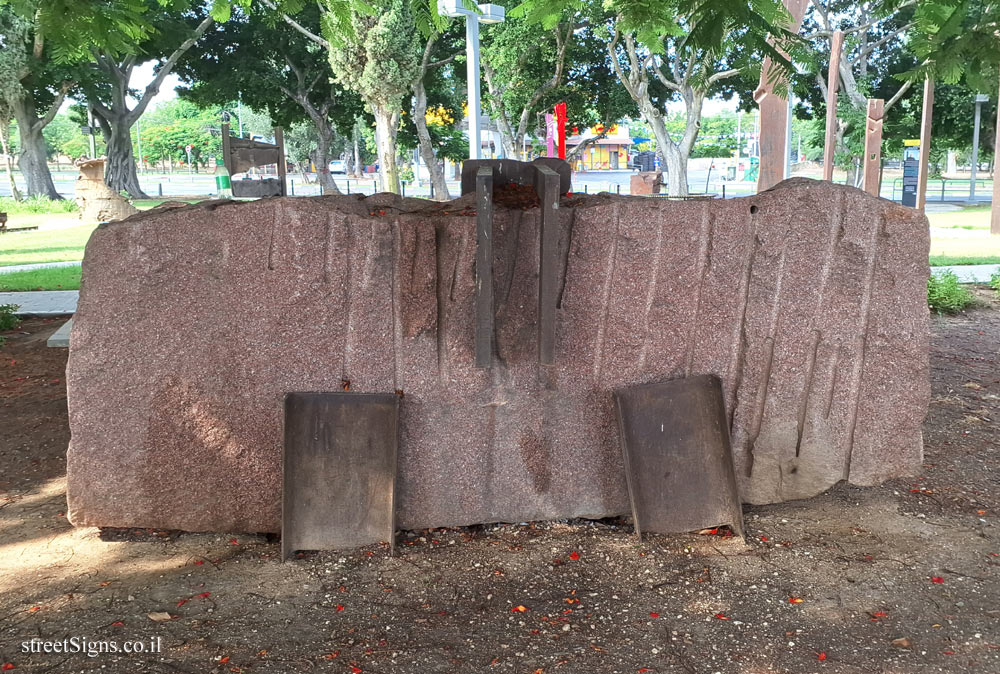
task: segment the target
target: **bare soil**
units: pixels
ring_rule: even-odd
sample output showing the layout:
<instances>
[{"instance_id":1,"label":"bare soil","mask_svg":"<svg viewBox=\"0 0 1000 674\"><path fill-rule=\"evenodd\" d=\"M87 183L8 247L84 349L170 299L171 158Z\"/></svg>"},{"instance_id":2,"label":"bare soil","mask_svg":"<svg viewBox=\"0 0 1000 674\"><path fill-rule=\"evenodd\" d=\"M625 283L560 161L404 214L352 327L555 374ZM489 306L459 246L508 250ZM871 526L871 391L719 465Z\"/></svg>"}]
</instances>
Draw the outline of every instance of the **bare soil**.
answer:
<instances>
[{"instance_id":1,"label":"bare soil","mask_svg":"<svg viewBox=\"0 0 1000 674\"><path fill-rule=\"evenodd\" d=\"M956 317L934 317L931 365L933 399L925 428L926 462L922 476L864 489L842 485L815 499L746 509L748 540L717 534L656 536L637 544L628 520L551 522L401 533L396 558L383 547L308 556L281 565L275 538L242 533L214 534L72 528L65 519L65 451L68 435L63 375L67 350L44 347L59 321L27 321L0 351L0 665L14 672L438 672L756 674L775 672L866 672L892 674L939 672L1000 672L1000 542L996 525L1000 471L997 420L1000 415L1000 305L981 290L984 305ZM36 639L58 642L87 639L97 649L141 639L144 653L25 653L22 644ZM161 653L148 652L158 637Z\"/></svg>"}]
</instances>

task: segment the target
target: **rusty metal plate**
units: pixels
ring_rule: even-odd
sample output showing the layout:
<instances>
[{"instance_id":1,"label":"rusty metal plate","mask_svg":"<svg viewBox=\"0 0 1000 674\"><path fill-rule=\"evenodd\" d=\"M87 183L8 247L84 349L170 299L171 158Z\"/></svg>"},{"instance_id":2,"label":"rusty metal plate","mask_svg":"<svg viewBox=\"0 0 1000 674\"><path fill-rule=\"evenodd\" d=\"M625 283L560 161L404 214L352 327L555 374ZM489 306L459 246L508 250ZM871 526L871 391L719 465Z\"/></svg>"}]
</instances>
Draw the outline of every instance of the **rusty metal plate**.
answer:
<instances>
[{"instance_id":1,"label":"rusty metal plate","mask_svg":"<svg viewBox=\"0 0 1000 674\"><path fill-rule=\"evenodd\" d=\"M290 393L285 396L282 525L282 558L286 559L298 550L321 550L349 548L385 541L393 545L395 525L394 508L397 450L398 396L394 394L337 393Z\"/></svg>"},{"instance_id":2,"label":"rusty metal plate","mask_svg":"<svg viewBox=\"0 0 1000 674\"><path fill-rule=\"evenodd\" d=\"M493 209L494 197L493 190L494 178L492 169L487 166L479 166L476 177L477 233L476 264L475 268L476 314L475 343L476 366L482 368L492 366L494 333L493 243Z\"/></svg>"},{"instance_id":3,"label":"rusty metal plate","mask_svg":"<svg viewBox=\"0 0 1000 674\"><path fill-rule=\"evenodd\" d=\"M728 524L737 535L743 536L742 510L737 488L721 382L712 374L616 390L614 394L622 443L627 481L637 536L644 532L667 533L685 532Z\"/></svg>"}]
</instances>

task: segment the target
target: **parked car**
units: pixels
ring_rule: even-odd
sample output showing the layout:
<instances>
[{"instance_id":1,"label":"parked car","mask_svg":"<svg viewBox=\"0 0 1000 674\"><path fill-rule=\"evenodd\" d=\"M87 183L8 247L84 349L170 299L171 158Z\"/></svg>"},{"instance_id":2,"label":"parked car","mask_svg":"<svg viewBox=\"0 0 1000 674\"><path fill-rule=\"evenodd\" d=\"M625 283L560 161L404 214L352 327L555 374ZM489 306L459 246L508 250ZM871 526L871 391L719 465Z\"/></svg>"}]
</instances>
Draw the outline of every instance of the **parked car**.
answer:
<instances>
[{"instance_id":1,"label":"parked car","mask_svg":"<svg viewBox=\"0 0 1000 674\"><path fill-rule=\"evenodd\" d=\"M330 173L342 174L346 174L346 165L345 161L341 160L331 160L329 163L329 169Z\"/></svg>"}]
</instances>

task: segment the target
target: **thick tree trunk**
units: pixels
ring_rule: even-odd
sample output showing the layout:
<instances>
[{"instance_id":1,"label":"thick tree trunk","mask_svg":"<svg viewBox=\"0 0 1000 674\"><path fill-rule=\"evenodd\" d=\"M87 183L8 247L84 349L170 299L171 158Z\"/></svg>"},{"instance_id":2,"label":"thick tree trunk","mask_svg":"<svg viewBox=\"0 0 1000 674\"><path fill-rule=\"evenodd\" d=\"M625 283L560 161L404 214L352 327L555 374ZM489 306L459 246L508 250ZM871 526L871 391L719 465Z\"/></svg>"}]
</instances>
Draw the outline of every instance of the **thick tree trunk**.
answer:
<instances>
[{"instance_id":1,"label":"thick tree trunk","mask_svg":"<svg viewBox=\"0 0 1000 674\"><path fill-rule=\"evenodd\" d=\"M663 167L667 174L668 194L672 196L688 196L687 173L688 153L683 152L684 147L674 142L666 128L662 114L655 107L651 100L647 101L640 105L640 112L643 118L649 125L657 142L657 148L660 155Z\"/></svg>"},{"instance_id":2,"label":"thick tree trunk","mask_svg":"<svg viewBox=\"0 0 1000 674\"><path fill-rule=\"evenodd\" d=\"M130 125L123 116L117 119L102 119L102 127L106 144L107 162L106 166L105 181L110 188L117 192L125 191L134 199L149 199L140 186L133 151L130 129Z\"/></svg>"},{"instance_id":3,"label":"thick tree trunk","mask_svg":"<svg viewBox=\"0 0 1000 674\"><path fill-rule=\"evenodd\" d=\"M413 108L413 117L418 136L420 156L427 167L433 188L435 199L443 201L447 201L451 199L442 168L439 164L433 150L432 140L426 122L426 116L427 102L426 89L421 79L414 85Z\"/></svg>"},{"instance_id":4,"label":"thick tree trunk","mask_svg":"<svg viewBox=\"0 0 1000 674\"><path fill-rule=\"evenodd\" d=\"M317 131L318 141L314 155L318 180L322 194L337 194L341 193L334 179L330 174L329 163L329 150L334 132L328 122L324 118L313 119L313 121Z\"/></svg>"},{"instance_id":5,"label":"thick tree trunk","mask_svg":"<svg viewBox=\"0 0 1000 674\"><path fill-rule=\"evenodd\" d=\"M372 106L376 122L376 144L378 149L379 167L382 191L400 194L401 192L396 154L397 150L396 140L398 119L398 111L381 106Z\"/></svg>"},{"instance_id":6,"label":"thick tree trunk","mask_svg":"<svg viewBox=\"0 0 1000 674\"><path fill-rule=\"evenodd\" d=\"M42 132L44 127L41 120L36 117L33 110L34 106L33 101L27 98L16 101L13 107L18 126L20 145L18 164L26 183L28 196L41 196L56 200L64 199L56 190L47 163L46 145Z\"/></svg>"},{"instance_id":7,"label":"thick tree trunk","mask_svg":"<svg viewBox=\"0 0 1000 674\"><path fill-rule=\"evenodd\" d=\"M16 184L13 173L13 159L10 152L10 148L8 140L9 136L9 118L0 122L0 145L5 158L5 164L12 198L18 202L22 201L22 196Z\"/></svg>"},{"instance_id":8,"label":"thick tree trunk","mask_svg":"<svg viewBox=\"0 0 1000 674\"><path fill-rule=\"evenodd\" d=\"M362 163L360 149L360 132L356 123L354 128L353 139L354 172L355 179L360 179L364 170Z\"/></svg>"}]
</instances>

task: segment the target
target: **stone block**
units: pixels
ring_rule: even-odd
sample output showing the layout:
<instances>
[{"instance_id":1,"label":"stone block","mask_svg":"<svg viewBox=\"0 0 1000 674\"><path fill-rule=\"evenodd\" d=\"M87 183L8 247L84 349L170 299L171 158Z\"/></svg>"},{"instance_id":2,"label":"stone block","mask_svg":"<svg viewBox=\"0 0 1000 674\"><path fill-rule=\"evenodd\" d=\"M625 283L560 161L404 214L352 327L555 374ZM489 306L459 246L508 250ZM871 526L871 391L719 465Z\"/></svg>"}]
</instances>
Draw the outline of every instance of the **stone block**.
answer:
<instances>
[{"instance_id":1,"label":"stone block","mask_svg":"<svg viewBox=\"0 0 1000 674\"><path fill-rule=\"evenodd\" d=\"M149 212L98 228L88 243L67 371L71 432L68 465L70 519L77 525L172 528L194 531L278 531L281 519L282 398L289 391L401 392L397 521L403 529L552 518L609 516L629 512L612 392L618 388L710 373L722 380L740 494L745 502L766 503L813 496L844 479L863 486L919 471L922 457L921 426L928 403L928 228L924 216L851 187L795 178L751 198L686 202L600 195L564 198L557 209L559 261L553 365L538 363L539 209L494 208L493 266L495 350L490 368L475 367L475 196L442 203L384 195L278 198L249 203L215 202Z\"/></svg>"}]
</instances>

